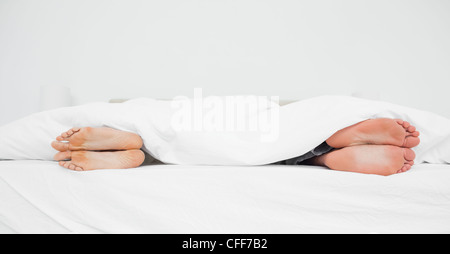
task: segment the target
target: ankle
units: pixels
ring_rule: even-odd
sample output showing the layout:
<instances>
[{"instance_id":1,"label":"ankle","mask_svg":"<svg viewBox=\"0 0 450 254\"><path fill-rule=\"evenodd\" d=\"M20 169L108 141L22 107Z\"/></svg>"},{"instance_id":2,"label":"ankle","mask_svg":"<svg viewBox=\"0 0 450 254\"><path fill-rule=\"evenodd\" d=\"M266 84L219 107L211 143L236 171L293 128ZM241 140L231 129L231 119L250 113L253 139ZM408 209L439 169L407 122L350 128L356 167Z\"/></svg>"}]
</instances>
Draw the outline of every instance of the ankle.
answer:
<instances>
[{"instance_id":1,"label":"ankle","mask_svg":"<svg viewBox=\"0 0 450 254\"><path fill-rule=\"evenodd\" d=\"M327 166L326 163L326 154L318 156L317 156L307 160L304 163L308 165L323 166Z\"/></svg>"}]
</instances>

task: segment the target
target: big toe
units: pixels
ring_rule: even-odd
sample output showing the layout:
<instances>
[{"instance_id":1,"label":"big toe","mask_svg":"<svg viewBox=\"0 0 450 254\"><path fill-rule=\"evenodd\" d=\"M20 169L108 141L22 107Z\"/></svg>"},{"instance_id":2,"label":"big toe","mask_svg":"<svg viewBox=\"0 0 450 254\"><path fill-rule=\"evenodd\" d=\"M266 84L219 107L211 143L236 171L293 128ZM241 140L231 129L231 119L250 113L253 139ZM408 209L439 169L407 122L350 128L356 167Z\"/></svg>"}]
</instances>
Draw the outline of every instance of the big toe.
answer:
<instances>
[{"instance_id":1,"label":"big toe","mask_svg":"<svg viewBox=\"0 0 450 254\"><path fill-rule=\"evenodd\" d=\"M70 150L69 149L69 143L66 142L54 141L51 144L51 145L55 150L63 152L64 151Z\"/></svg>"},{"instance_id":2,"label":"big toe","mask_svg":"<svg viewBox=\"0 0 450 254\"><path fill-rule=\"evenodd\" d=\"M59 161L67 160L71 159L71 151L65 151L63 152L58 152L58 153L54 155L54 160Z\"/></svg>"},{"instance_id":3,"label":"big toe","mask_svg":"<svg viewBox=\"0 0 450 254\"><path fill-rule=\"evenodd\" d=\"M410 148L415 147L415 146L419 145L420 142L420 138L413 136L409 136L405 138L403 145L403 147Z\"/></svg>"},{"instance_id":4,"label":"big toe","mask_svg":"<svg viewBox=\"0 0 450 254\"><path fill-rule=\"evenodd\" d=\"M414 151L408 148L404 148L404 159L407 161L414 161L415 157L416 156Z\"/></svg>"}]
</instances>

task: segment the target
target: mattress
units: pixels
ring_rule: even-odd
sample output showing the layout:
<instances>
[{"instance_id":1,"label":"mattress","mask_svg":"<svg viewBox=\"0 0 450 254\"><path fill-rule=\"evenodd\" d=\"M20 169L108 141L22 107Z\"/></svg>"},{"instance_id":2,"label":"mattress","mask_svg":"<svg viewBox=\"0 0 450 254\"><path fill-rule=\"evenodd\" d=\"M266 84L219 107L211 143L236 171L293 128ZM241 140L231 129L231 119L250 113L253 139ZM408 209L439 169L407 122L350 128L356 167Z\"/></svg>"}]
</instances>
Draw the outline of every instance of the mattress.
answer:
<instances>
[{"instance_id":1,"label":"mattress","mask_svg":"<svg viewBox=\"0 0 450 254\"><path fill-rule=\"evenodd\" d=\"M450 233L450 165L438 164L417 164L408 172L392 175L388 177L330 170L320 166L297 166L275 165L253 166L196 166L153 164L125 170L100 170L81 172L68 170L51 161L31 160L0 161L0 233L185 233L189 234L234 233L274 234L279 233Z\"/></svg>"}]
</instances>

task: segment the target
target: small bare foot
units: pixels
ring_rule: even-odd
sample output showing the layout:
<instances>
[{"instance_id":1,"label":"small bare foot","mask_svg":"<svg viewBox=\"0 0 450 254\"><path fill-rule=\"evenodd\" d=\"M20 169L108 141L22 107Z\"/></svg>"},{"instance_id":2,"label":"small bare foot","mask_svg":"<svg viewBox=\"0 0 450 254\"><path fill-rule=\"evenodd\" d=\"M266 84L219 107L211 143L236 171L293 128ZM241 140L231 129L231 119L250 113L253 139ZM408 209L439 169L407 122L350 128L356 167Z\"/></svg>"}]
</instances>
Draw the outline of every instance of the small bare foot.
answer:
<instances>
[{"instance_id":1,"label":"small bare foot","mask_svg":"<svg viewBox=\"0 0 450 254\"><path fill-rule=\"evenodd\" d=\"M73 128L63 133L59 136L51 144L53 148L59 151L66 151L70 150L74 151L83 150L118 150L139 149L143 146L143 142L140 136L134 133L114 129L106 127L100 127L96 128L92 127L84 127L80 128Z\"/></svg>"},{"instance_id":2,"label":"small bare foot","mask_svg":"<svg viewBox=\"0 0 450 254\"><path fill-rule=\"evenodd\" d=\"M377 118L379 119L370 119L345 128L336 132L336 133L326 140L327 144L335 148L341 148L351 146L368 144L381 145L390 145L408 148L416 147L420 143L419 134L415 127L411 125L407 122L399 119Z\"/></svg>"},{"instance_id":3,"label":"small bare foot","mask_svg":"<svg viewBox=\"0 0 450 254\"><path fill-rule=\"evenodd\" d=\"M144 153L140 150L137 149L133 150L118 151L108 152L80 151L66 151L57 153L54 157L54 159L59 161L59 165L69 169L80 171L99 169L121 169L132 168L140 166L143 162L145 158Z\"/></svg>"},{"instance_id":4,"label":"small bare foot","mask_svg":"<svg viewBox=\"0 0 450 254\"><path fill-rule=\"evenodd\" d=\"M370 174L387 175L404 172L410 169L414 162L415 154L411 149L388 145L362 145L358 146L351 146L336 150L313 159L313 164L318 165L326 166L331 169L337 170L354 172Z\"/></svg>"}]
</instances>

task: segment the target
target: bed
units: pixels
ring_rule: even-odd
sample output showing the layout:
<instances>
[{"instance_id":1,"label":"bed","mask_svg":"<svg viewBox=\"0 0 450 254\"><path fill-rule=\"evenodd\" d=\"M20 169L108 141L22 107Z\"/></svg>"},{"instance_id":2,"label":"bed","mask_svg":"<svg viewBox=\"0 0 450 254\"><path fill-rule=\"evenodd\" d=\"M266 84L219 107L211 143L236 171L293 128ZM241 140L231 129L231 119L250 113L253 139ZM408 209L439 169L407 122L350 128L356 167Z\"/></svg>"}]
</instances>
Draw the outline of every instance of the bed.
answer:
<instances>
[{"instance_id":1,"label":"bed","mask_svg":"<svg viewBox=\"0 0 450 254\"><path fill-rule=\"evenodd\" d=\"M177 165L149 159L141 167L124 170L97 170L85 172L71 171L59 166L56 161L26 159L0 160L0 233L169 233L195 234L240 233L266 234L291 233L450 233L450 165L446 163L418 163L409 171L387 177L383 176L336 171L317 166L258 165L254 166L224 165ZM448 151L445 147L439 151Z\"/></svg>"},{"instance_id":2,"label":"bed","mask_svg":"<svg viewBox=\"0 0 450 254\"><path fill-rule=\"evenodd\" d=\"M21 161L0 161L0 213L0 229L2 233L184 233L190 234L233 233L253 233L257 234L278 233L450 233L450 165L423 164L414 166L411 171L387 177L337 171L315 166L289 166L277 165L255 166L188 166L153 163L129 170L101 170L86 172L77 172L64 169L55 162L25 160Z\"/></svg>"}]
</instances>

